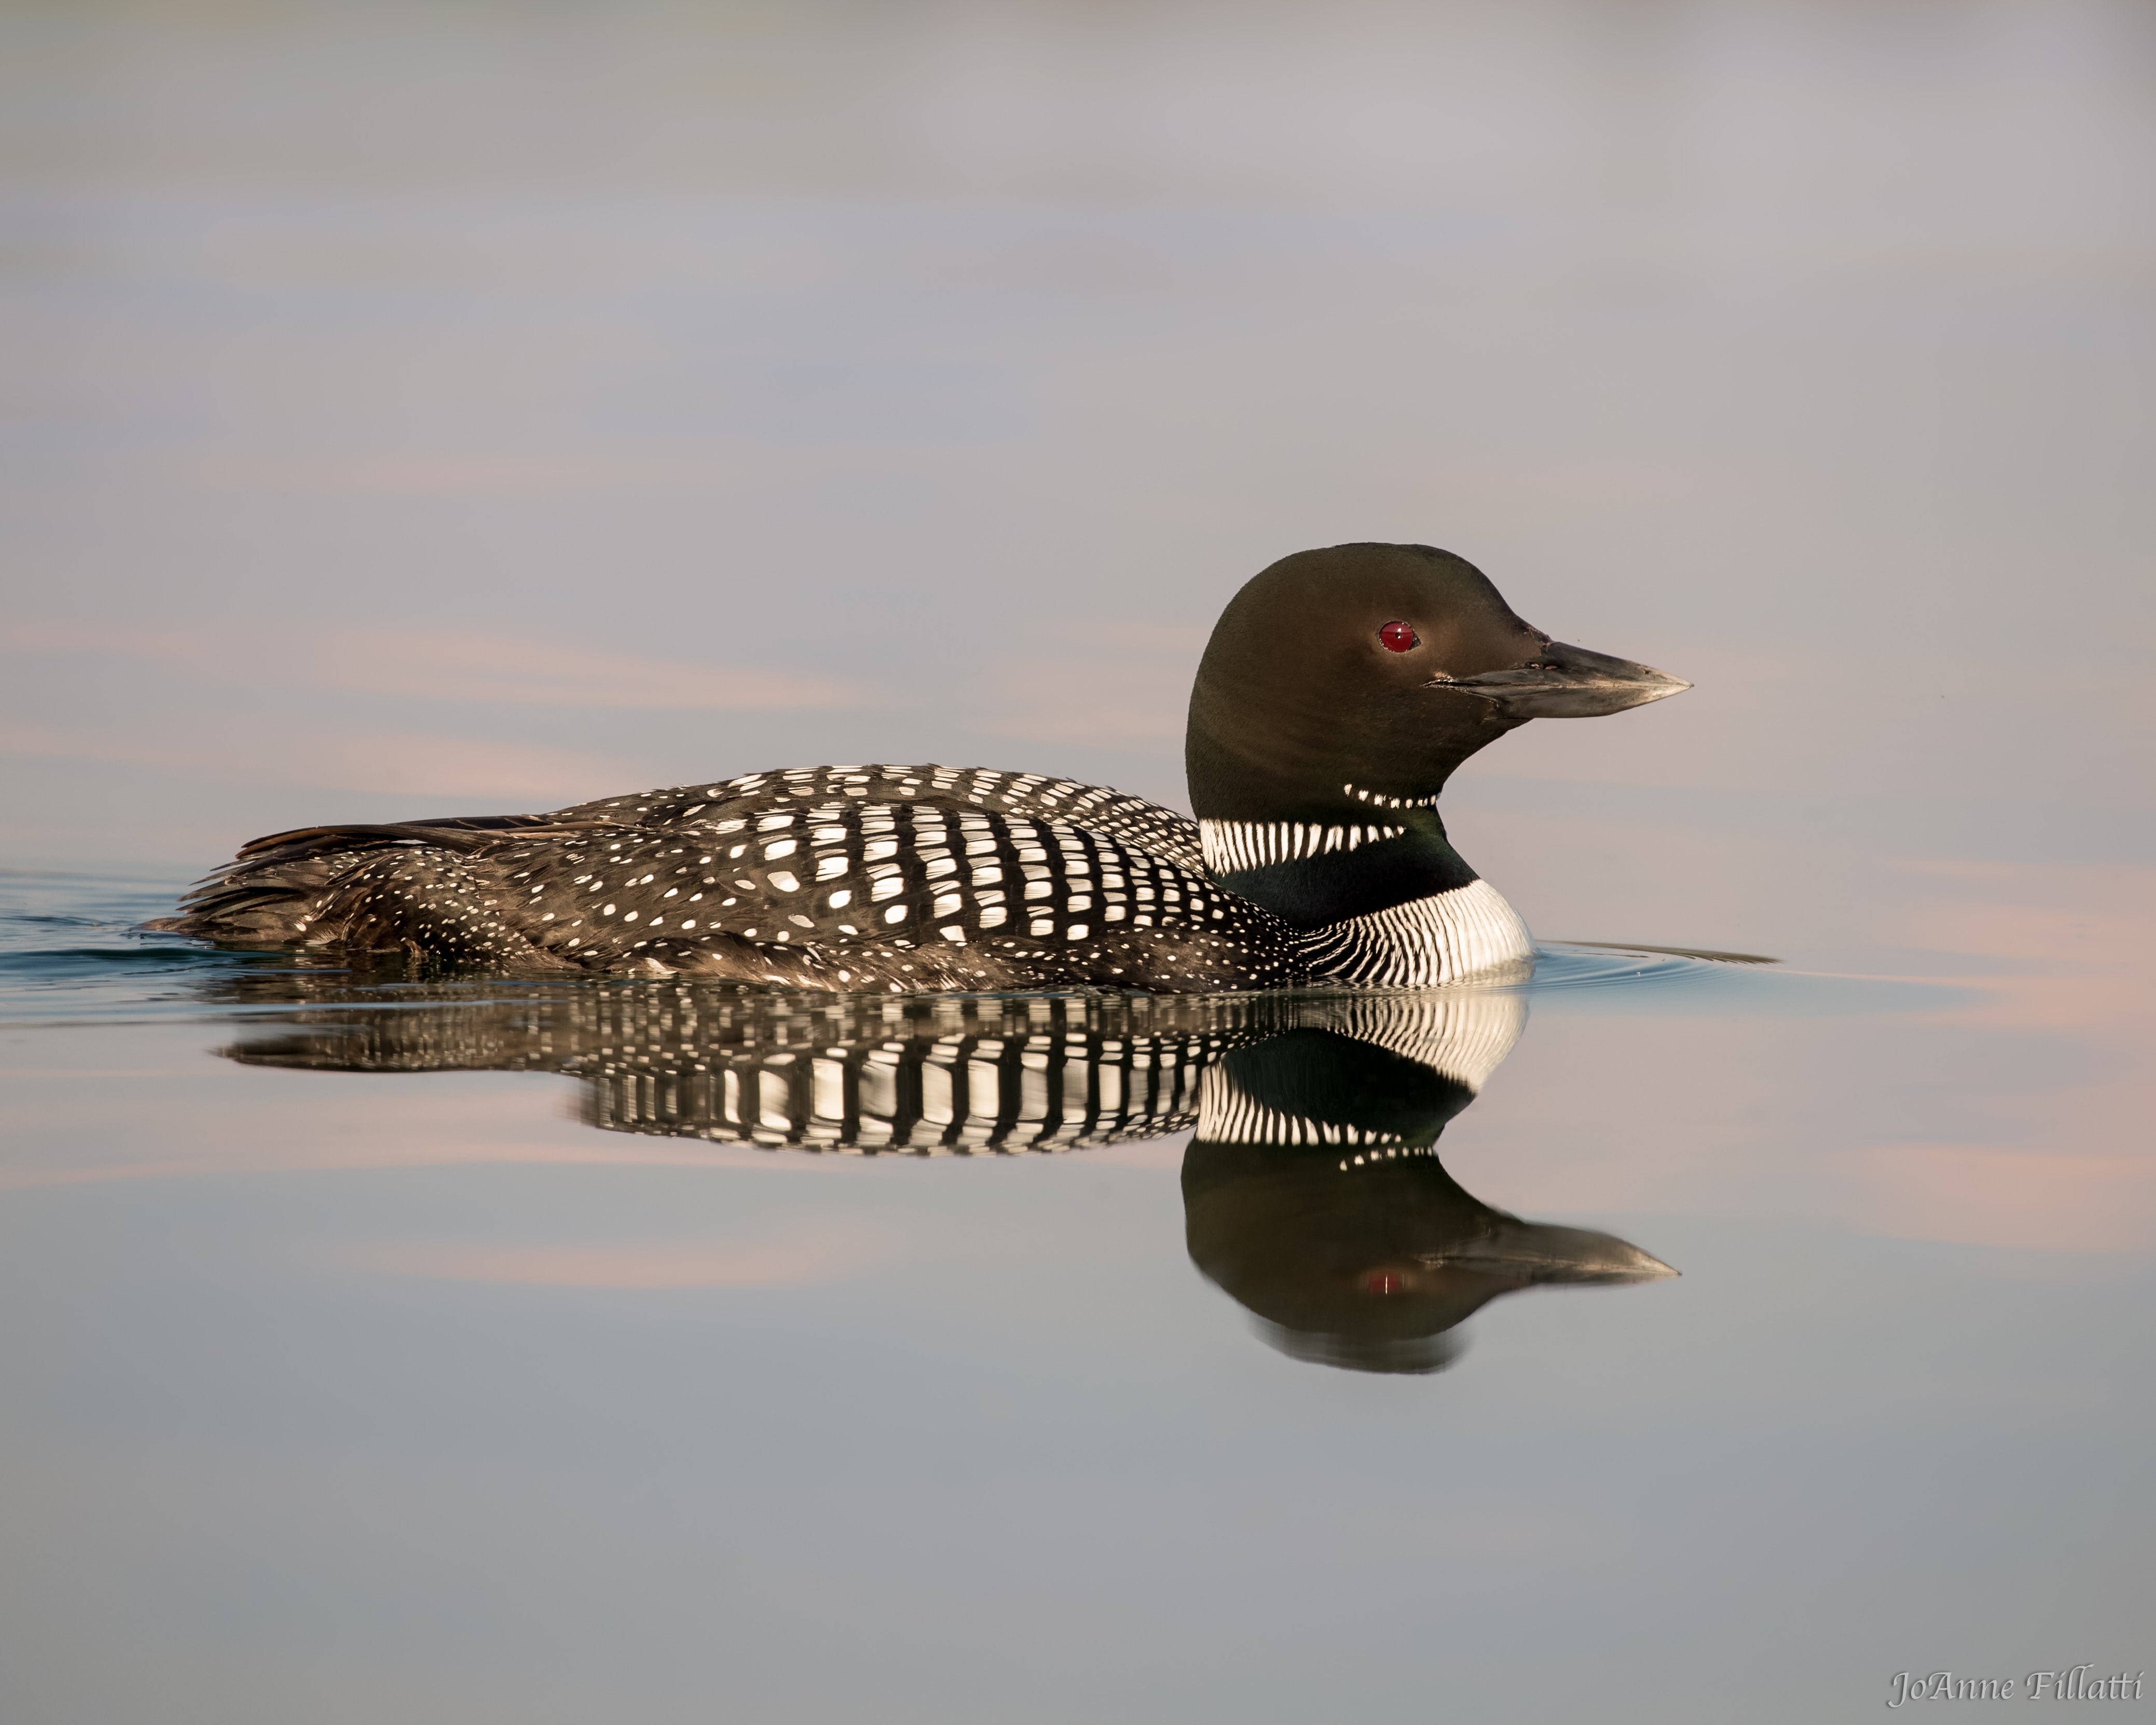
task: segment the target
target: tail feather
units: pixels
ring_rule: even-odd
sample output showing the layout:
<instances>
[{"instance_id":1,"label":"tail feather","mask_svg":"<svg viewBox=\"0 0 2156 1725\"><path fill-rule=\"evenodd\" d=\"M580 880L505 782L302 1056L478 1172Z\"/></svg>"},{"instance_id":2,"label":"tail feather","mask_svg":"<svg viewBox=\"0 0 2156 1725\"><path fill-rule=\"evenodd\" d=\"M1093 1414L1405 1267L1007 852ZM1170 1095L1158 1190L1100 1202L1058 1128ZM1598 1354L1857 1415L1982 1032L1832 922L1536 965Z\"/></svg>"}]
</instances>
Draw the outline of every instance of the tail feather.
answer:
<instances>
[{"instance_id":1,"label":"tail feather","mask_svg":"<svg viewBox=\"0 0 2156 1725\"><path fill-rule=\"evenodd\" d=\"M394 849L428 849L467 854L485 849L502 829L543 823L544 817L463 818L407 823L311 827L265 835L244 845L232 865L194 886L180 901L180 914L146 925L161 931L219 940L287 942L304 938L318 924L314 908L342 875L366 856Z\"/></svg>"},{"instance_id":2,"label":"tail feather","mask_svg":"<svg viewBox=\"0 0 2156 1725\"><path fill-rule=\"evenodd\" d=\"M325 849L357 853L394 845L424 845L471 852L484 849L501 834L542 828L567 833L607 824L595 820L563 821L546 814L515 815L434 818L420 821L373 824L350 824L291 829L252 839L240 848L236 860L270 860L273 853L292 851L312 855Z\"/></svg>"}]
</instances>

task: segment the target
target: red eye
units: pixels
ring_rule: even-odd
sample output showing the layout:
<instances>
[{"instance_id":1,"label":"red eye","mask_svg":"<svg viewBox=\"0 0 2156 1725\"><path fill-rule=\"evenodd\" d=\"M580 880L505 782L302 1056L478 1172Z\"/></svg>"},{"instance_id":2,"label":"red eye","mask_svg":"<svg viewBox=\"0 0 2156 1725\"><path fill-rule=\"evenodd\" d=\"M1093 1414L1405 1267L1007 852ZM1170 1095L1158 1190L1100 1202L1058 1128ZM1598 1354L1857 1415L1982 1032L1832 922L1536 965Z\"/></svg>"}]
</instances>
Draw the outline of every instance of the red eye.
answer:
<instances>
[{"instance_id":1,"label":"red eye","mask_svg":"<svg viewBox=\"0 0 2156 1725\"><path fill-rule=\"evenodd\" d=\"M1419 644L1419 638L1411 625L1404 621L1395 620L1386 624L1378 631L1380 640L1386 648L1394 652L1406 652Z\"/></svg>"}]
</instances>

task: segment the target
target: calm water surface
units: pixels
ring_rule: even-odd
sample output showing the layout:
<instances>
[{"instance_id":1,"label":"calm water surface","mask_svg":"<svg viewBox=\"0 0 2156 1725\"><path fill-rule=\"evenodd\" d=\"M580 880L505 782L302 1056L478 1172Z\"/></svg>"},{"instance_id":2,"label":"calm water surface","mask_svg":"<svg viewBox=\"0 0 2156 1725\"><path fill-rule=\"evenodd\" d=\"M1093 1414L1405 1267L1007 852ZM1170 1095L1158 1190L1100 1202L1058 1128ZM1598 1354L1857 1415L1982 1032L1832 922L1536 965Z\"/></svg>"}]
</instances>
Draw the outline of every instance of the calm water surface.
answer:
<instances>
[{"instance_id":1,"label":"calm water surface","mask_svg":"<svg viewBox=\"0 0 2156 1725\"><path fill-rule=\"evenodd\" d=\"M2135 0L1537 0L536 5L0 3L0 1719L7 1725L733 1725L1877 1719L1900 1671L2155 1671L2156 777L2148 773L2156 530L2156 32ZM1040 770L1178 800L1182 708L1206 630L1238 583L1288 551L1368 537L1449 546L1556 637L1671 669L1696 689L1620 719L1532 725L1467 765L1446 794L1453 837L1545 942L1531 983L1358 1001L992 998L904 1003L412 974L203 948L130 932L248 836L319 822L543 809L706 775L866 757Z\"/></svg>"},{"instance_id":2,"label":"calm water surface","mask_svg":"<svg viewBox=\"0 0 2156 1725\"><path fill-rule=\"evenodd\" d=\"M1526 985L1367 998L803 997L661 983L536 984L352 969L131 934L171 889L151 881L18 874L5 880L6 1162L0 1163L8 1599L18 1717L82 1718L137 1692L111 1648L180 1703L129 1717L1314 1718L1371 1707L1495 1717L1858 1717L1904 1666L2131 1663L2147 1632L2152 1176L2146 1142L2088 1153L2085 1111L2105 1079L2100 1035L2061 1048L2031 1023L2090 985L2047 975L1881 978L1558 945ZM2005 1130L1959 1142L1969 1088Z\"/></svg>"}]
</instances>

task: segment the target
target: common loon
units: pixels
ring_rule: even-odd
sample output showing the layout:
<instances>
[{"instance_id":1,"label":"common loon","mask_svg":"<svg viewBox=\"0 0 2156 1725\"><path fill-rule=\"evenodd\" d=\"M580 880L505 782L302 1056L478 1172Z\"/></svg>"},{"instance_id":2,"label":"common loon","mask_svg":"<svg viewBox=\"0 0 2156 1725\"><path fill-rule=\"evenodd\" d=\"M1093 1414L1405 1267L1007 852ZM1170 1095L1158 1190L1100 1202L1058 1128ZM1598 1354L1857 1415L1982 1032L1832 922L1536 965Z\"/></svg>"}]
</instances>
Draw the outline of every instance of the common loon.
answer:
<instances>
[{"instance_id":1,"label":"common loon","mask_svg":"<svg viewBox=\"0 0 2156 1725\"><path fill-rule=\"evenodd\" d=\"M382 952L518 971L690 976L850 992L971 991L1090 985L1178 993L1303 986L1422 987L1504 970L1531 957L1526 926L1450 845L1435 805L1448 776L1469 755L1530 718L1610 713L1682 691L1689 684L1646 666L1555 642L1516 615L1479 569L1428 546L1358 543L1291 555L1254 577L1227 605L1199 665L1189 710L1185 759L1195 821L1137 796L1042 775L930 766L834 766L778 770L577 805L552 813L302 829L254 840L155 928L219 940Z\"/></svg>"}]
</instances>

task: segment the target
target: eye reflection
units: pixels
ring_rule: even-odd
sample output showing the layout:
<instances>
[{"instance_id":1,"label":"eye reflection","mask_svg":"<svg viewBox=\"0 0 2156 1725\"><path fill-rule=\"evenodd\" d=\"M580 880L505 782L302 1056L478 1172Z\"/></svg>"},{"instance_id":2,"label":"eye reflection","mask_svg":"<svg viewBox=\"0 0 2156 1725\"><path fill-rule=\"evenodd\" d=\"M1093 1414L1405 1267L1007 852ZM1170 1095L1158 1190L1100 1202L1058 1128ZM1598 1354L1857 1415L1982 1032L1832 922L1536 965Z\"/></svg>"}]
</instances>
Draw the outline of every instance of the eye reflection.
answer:
<instances>
[{"instance_id":1,"label":"eye reflection","mask_svg":"<svg viewBox=\"0 0 2156 1725\"><path fill-rule=\"evenodd\" d=\"M1202 1274L1248 1311L1264 1339L1293 1358L1371 1372L1434 1372L1456 1358L1460 1323L1497 1296L1538 1284L1639 1282L1676 1273L1644 1250L1604 1233L1530 1222L1484 1204L1455 1182L1436 1155L1438 1137L1509 1052L1524 1025L1525 1002L1517 993L1459 989L1382 995L844 997L748 993L712 984L629 983L497 988L453 982L402 983L392 1004L362 974L260 972L226 990L256 1007L284 1005L280 1025L223 1050L244 1064L336 1070L516 1070L564 1073L583 1081L583 1119L603 1130L735 1142L774 1151L925 1157L1075 1150L1193 1131L1181 1171L1188 1251Z\"/></svg>"}]
</instances>

